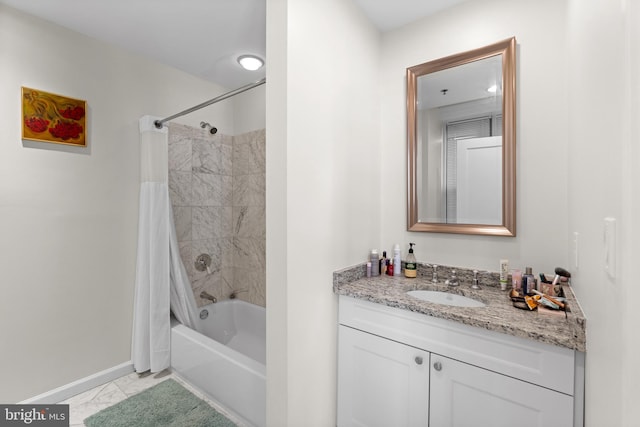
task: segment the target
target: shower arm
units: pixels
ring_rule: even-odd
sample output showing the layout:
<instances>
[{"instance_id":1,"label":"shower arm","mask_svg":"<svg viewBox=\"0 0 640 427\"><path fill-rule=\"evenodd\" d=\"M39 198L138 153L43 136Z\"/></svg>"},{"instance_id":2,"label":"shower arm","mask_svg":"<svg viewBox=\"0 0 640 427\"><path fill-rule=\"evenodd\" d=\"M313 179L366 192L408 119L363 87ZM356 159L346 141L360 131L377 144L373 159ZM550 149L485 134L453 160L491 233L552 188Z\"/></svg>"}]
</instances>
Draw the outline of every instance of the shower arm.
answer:
<instances>
[{"instance_id":1,"label":"shower arm","mask_svg":"<svg viewBox=\"0 0 640 427\"><path fill-rule=\"evenodd\" d=\"M246 85L231 91L209 100L190 108L180 112L168 117L161 120L157 120L153 123L157 129L161 129L163 126L163 124L174 119L193 112L218 102L256 87L266 83L266 78L262 78L262 79L255 82Z\"/></svg>"}]
</instances>

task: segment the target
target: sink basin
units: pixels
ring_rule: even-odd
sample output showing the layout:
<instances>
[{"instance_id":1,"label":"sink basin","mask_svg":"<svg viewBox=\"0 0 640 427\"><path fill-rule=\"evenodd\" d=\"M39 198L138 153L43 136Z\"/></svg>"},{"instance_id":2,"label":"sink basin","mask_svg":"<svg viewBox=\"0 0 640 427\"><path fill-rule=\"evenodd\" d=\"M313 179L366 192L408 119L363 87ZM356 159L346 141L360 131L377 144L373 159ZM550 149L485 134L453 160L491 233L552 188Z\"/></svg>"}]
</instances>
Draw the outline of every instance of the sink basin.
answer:
<instances>
[{"instance_id":1,"label":"sink basin","mask_svg":"<svg viewBox=\"0 0 640 427\"><path fill-rule=\"evenodd\" d=\"M477 300L470 298L461 295L438 291L418 290L408 291L407 295L424 301L439 304L462 307L483 307L487 305Z\"/></svg>"}]
</instances>

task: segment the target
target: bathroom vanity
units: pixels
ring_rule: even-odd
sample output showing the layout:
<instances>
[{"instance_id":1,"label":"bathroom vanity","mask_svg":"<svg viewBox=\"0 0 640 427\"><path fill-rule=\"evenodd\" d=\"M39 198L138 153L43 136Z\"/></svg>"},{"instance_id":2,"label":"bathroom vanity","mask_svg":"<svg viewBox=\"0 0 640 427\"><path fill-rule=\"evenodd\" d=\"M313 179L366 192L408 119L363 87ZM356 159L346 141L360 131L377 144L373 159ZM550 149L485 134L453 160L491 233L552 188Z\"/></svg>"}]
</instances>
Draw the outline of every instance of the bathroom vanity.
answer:
<instances>
[{"instance_id":1,"label":"bathroom vanity","mask_svg":"<svg viewBox=\"0 0 640 427\"><path fill-rule=\"evenodd\" d=\"M474 292L466 283L454 289L422 279L409 279L402 277L346 278L338 272L334 277L334 290L339 296L338 405L337 426L428 426L432 427L493 426L583 426L585 319L570 289L565 290L571 312L546 315L514 308L505 291L490 285ZM458 293L482 302L484 307L460 307L423 301L406 294L416 288Z\"/></svg>"}]
</instances>

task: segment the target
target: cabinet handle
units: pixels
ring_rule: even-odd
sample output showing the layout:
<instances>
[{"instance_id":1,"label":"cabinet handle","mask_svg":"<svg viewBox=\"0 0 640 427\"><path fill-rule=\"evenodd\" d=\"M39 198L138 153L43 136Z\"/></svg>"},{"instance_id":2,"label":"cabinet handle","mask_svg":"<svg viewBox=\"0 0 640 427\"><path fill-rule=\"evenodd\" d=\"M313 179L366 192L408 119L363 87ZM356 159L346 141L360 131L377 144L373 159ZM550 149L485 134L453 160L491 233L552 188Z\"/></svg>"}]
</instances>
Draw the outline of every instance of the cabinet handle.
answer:
<instances>
[{"instance_id":1,"label":"cabinet handle","mask_svg":"<svg viewBox=\"0 0 640 427\"><path fill-rule=\"evenodd\" d=\"M423 358L419 356L416 356L415 359L416 364L421 365L422 365L423 361Z\"/></svg>"},{"instance_id":2,"label":"cabinet handle","mask_svg":"<svg viewBox=\"0 0 640 427\"><path fill-rule=\"evenodd\" d=\"M442 367L442 366L441 362L437 361L438 362L435 362L433 366L436 371L441 371Z\"/></svg>"}]
</instances>

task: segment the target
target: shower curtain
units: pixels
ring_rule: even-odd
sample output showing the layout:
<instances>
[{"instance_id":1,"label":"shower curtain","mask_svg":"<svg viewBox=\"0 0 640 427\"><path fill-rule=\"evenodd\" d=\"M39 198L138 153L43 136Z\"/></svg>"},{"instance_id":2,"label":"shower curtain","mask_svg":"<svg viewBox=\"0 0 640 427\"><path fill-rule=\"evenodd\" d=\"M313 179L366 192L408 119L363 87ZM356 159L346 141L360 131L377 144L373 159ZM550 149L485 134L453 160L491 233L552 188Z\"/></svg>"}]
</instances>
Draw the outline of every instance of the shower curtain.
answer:
<instances>
[{"instance_id":1,"label":"shower curtain","mask_svg":"<svg viewBox=\"0 0 640 427\"><path fill-rule=\"evenodd\" d=\"M180 257L168 189L168 128L156 129L154 124L155 118L147 116L140 119L141 173L139 223L132 344L132 361L137 372L151 371L158 372L170 366L170 310L179 321L192 329L197 329L196 314L196 305L186 271Z\"/></svg>"}]
</instances>

